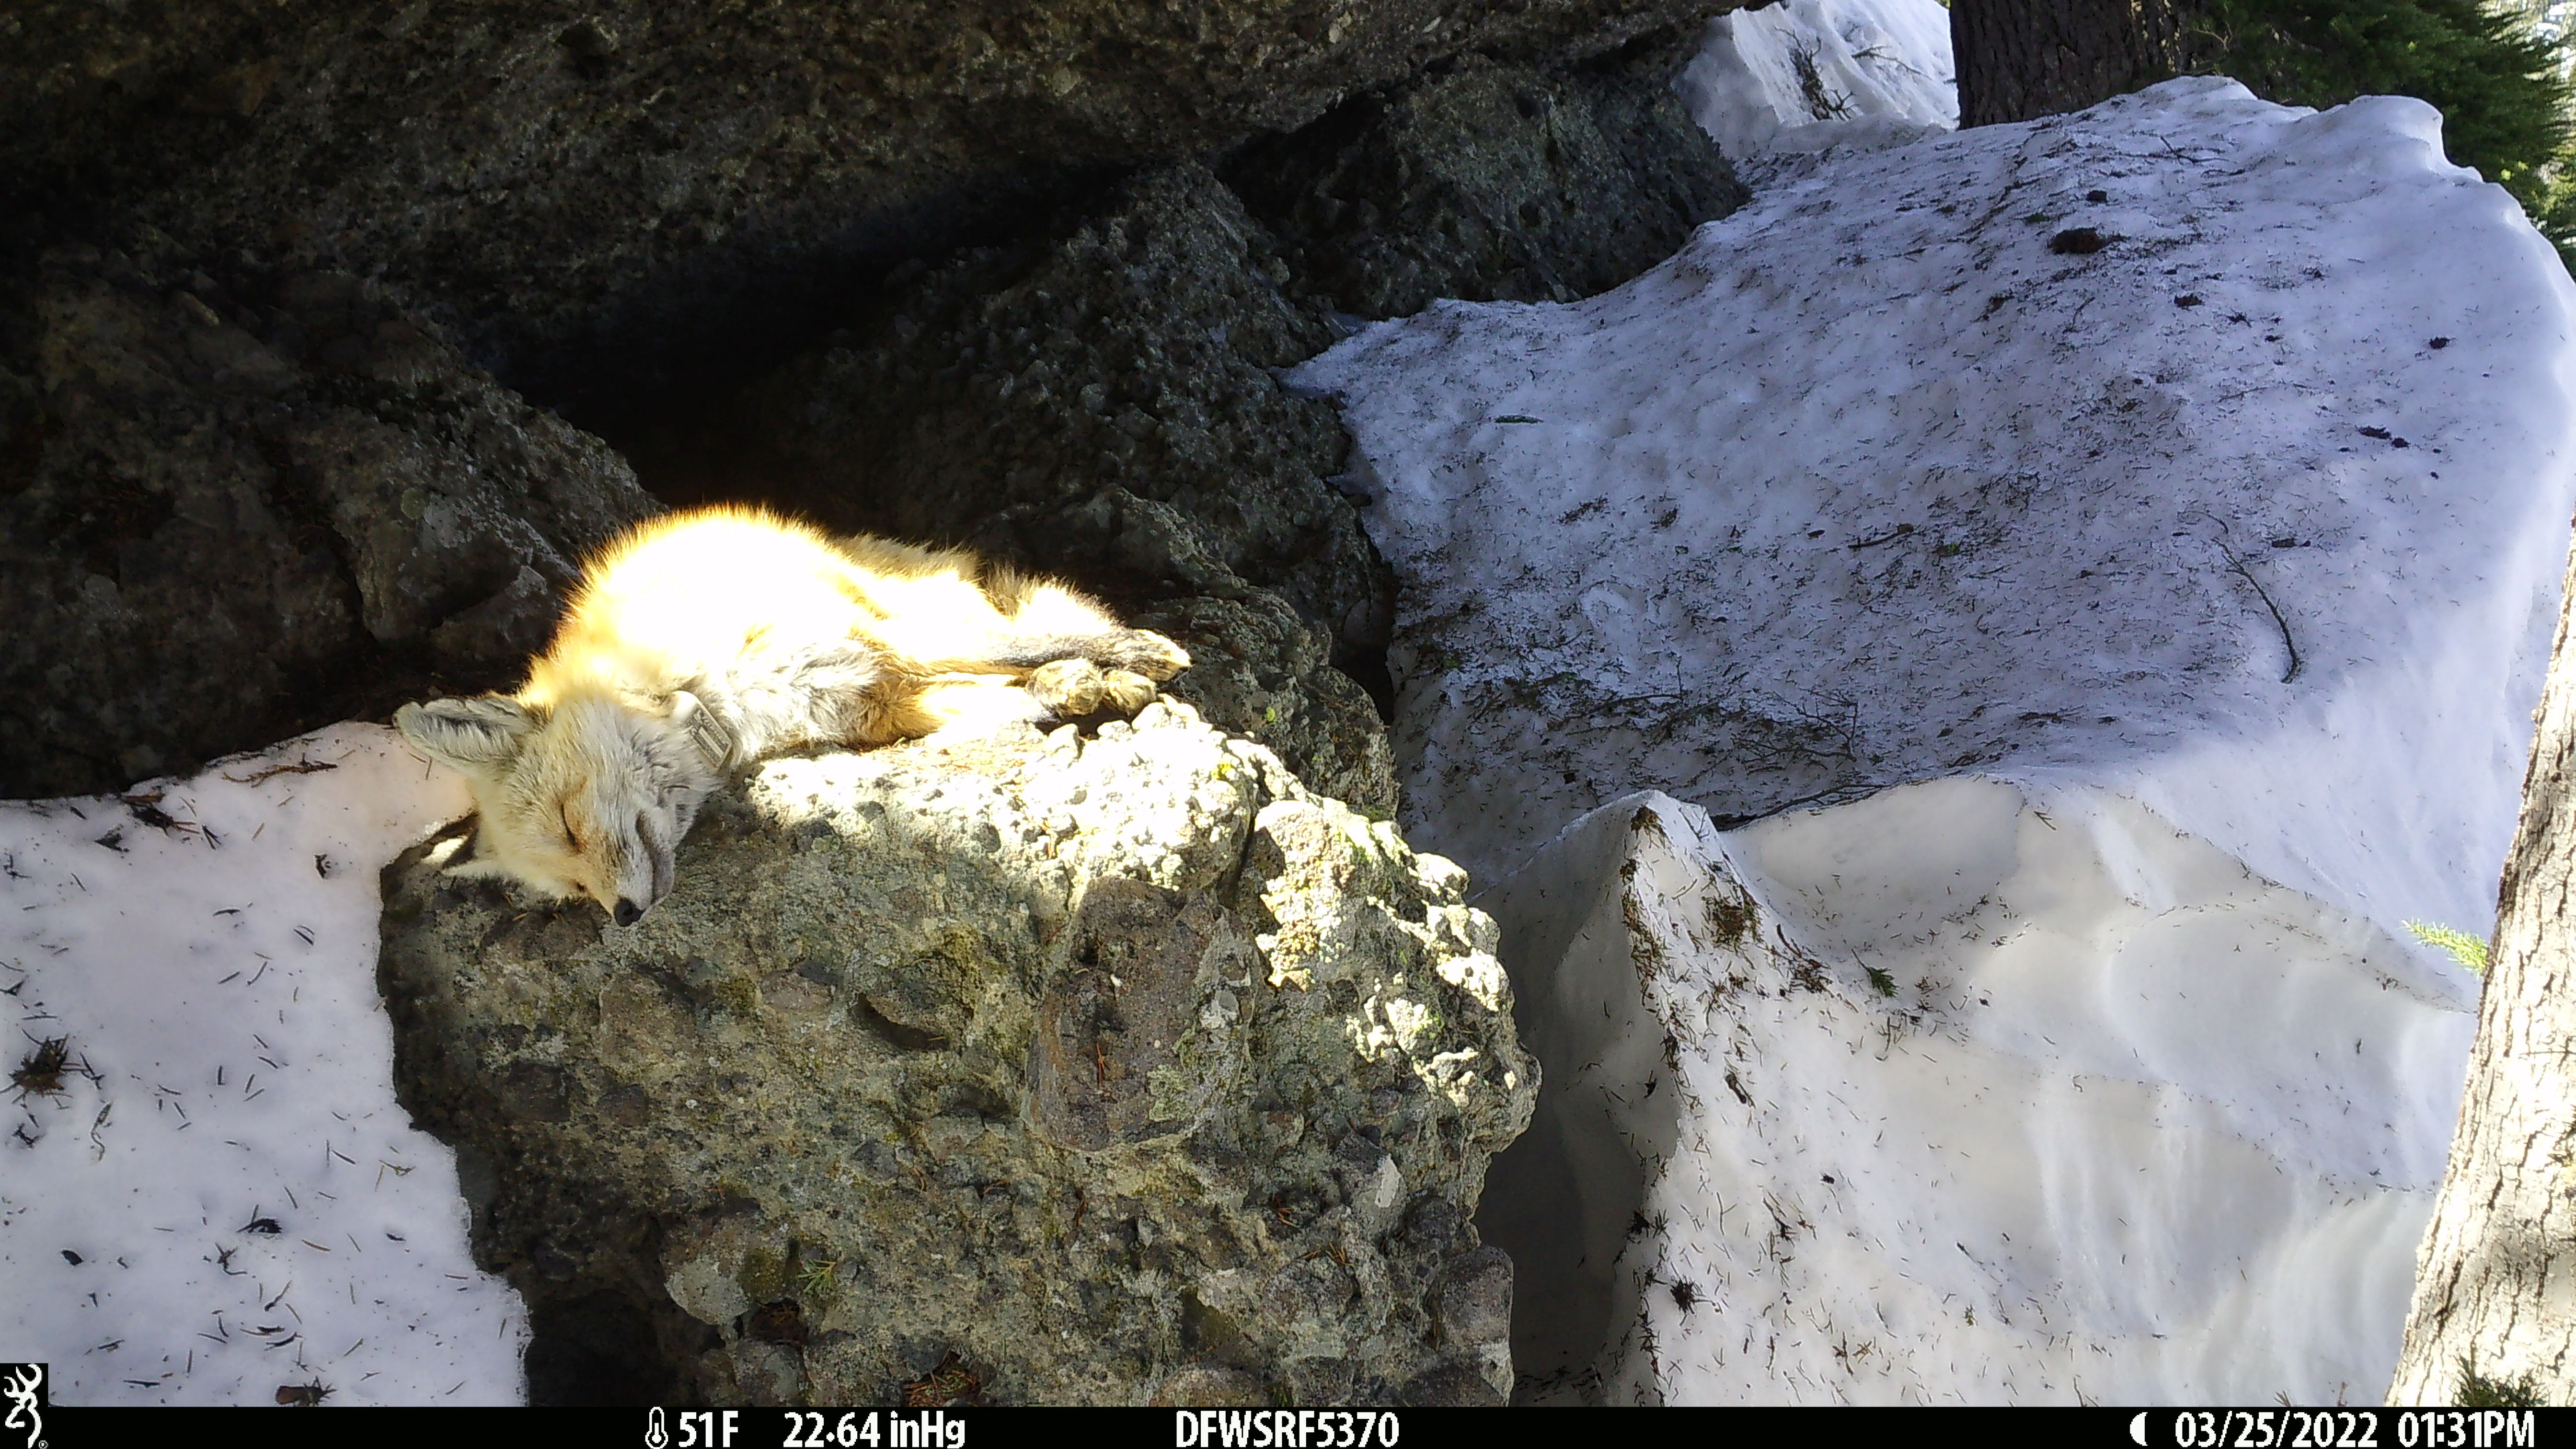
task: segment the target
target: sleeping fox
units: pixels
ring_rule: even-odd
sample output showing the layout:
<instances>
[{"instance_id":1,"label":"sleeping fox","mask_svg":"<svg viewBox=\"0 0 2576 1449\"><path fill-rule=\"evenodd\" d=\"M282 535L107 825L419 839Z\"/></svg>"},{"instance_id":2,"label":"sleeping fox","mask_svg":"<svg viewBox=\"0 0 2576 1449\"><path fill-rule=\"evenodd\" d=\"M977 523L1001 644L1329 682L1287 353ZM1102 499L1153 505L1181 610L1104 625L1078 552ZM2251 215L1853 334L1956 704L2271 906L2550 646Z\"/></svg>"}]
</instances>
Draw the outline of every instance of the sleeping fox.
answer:
<instances>
[{"instance_id":1,"label":"sleeping fox","mask_svg":"<svg viewBox=\"0 0 2576 1449\"><path fill-rule=\"evenodd\" d=\"M395 723L419 751L467 776L480 812L476 858L455 873L506 878L552 899L586 895L628 925L672 889L675 850L704 800L731 772L775 752L815 745L873 746L928 734L954 714L972 675L1017 680L1030 718L1135 714L1190 658L1167 637L1118 625L1099 604L1057 582L1025 576L958 551L917 547L865 536L836 538L756 509L724 506L665 515L634 528L590 563L553 641L517 693L404 705Z\"/></svg>"}]
</instances>

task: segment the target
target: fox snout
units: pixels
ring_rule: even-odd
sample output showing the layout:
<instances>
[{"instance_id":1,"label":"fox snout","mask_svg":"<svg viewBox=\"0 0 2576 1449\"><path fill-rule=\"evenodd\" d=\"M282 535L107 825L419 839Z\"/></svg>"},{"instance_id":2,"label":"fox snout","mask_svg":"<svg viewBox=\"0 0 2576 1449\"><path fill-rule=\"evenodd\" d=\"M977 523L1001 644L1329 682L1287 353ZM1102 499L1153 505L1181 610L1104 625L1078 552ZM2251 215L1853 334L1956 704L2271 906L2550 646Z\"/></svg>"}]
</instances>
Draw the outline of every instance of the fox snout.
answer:
<instances>
[{"instance_id":1,"label":"fox snout","mask_svg":"<svg viewBox=\"0 0 2576 1449\"><path fill-rule=\"evenodd\" d=\"M675 838L670 823L658 818L654 811L639 812L633 823L633 838L623 843L613 895L602 896L602 903L619 926L631 926L673 889L675 873Z\"/></svg>"}]
</instances>

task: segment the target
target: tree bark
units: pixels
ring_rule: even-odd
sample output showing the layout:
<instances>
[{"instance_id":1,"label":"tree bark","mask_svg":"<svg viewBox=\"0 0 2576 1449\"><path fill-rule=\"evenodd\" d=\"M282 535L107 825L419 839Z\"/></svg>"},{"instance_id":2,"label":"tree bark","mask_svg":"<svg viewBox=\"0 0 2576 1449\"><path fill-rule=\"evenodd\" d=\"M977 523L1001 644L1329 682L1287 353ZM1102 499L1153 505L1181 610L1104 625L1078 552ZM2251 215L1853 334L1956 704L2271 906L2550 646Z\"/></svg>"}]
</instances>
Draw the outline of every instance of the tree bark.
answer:
<instances>
[{"instance_id":1,"label":"tree bark","mask_svg":"<svg viewBox=\"0 0 2576 1449\"><path fill-rule=\"evenodd\" d=\"M2185 68L2184 14L2191 0L1952 0L1951 17L1962 127L2002 123L2077 110L2175 75Z\"/></svg>"},{"instance_id":2,"label":"tree bark","mask_svg":"<svg viewBox=\"0 0 2576 1449\"><path fill-rule=\"evenodd\" d=\"M2419 1256L2415 1293L2390 1398L2391 1403L2458 1403L2471 1371L2489 1385L2512 1385L2550 1404L2576 1403L2576 1178L2576 934L2570 931L2571 890L2576 888L2576 656L2571 656L2569 606L2564 602L2526 779L2517 833L2500 884L2498 929L2491 950L2468 1080L2443 1184Z\"/></svg>"}]
</instances>

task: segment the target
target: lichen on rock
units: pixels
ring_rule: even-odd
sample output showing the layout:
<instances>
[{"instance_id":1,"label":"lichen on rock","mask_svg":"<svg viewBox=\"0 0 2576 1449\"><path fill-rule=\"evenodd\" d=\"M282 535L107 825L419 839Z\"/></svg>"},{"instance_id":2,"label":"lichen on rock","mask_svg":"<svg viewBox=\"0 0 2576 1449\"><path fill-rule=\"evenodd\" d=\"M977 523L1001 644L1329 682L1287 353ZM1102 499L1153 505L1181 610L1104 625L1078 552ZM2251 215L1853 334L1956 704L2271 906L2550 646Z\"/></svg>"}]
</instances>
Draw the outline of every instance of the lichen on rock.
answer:
<instances>
[{"instance_id":1,"label":"lichen on rock","mask_svg":"<svg viewBox=\"0 0 2576 1449\"><path fill-rule=\"evenodd\" d=\"M1169 700L1093 736L1027 729L769 762L711 807L681 853L678 889L634 928L615 928L587 907L525 909L493 887L439 874L464 837L456 830L389 868L382 972L407 1100L422 1123L494 1169L474 1224L479 1255L531 1299L531 1390L541 1402L617 1392L580 1374L621 1348L659 1356L634 1379L717 1403L859 1403L962 1394L993 1403L1498 1402L1509 1387L1509 1267L1470 1227L1488 1158L1523 1128L1535 1097L1535 1069L1517 1042L1491 920L1463 904L1464 873L1300 783L1267 748L1220 733Z\"/></svg>"}]
</instances>

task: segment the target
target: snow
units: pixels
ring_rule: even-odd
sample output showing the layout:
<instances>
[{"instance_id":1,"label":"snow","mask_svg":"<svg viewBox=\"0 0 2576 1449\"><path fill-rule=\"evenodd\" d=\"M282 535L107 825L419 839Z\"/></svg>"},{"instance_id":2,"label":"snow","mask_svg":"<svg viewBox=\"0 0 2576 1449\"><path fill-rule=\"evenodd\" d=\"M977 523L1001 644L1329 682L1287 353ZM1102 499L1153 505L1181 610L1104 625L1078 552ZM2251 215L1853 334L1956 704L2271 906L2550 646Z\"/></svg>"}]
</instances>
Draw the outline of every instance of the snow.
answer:
<instances>
[{"instance_id":1,"label":"snow","mask_svg":"<svg viewBox=\"0 0 2576 1449\"><path fill-rule=\"evenodd\" d=\"M375 987L380 870L404 848L472 808L459 781L422 763L388 729L352 723L219 763L188 782L156 782L119 797L0 804L0 1001L20 1042L8 1065L58 1040L69 1063L58 1092L10 1093L14 1130L0 1148L0 1360L52 1362L56 1401L73 1404L274 1404L280 1386L324 1383L334 1404L510 1404L524 1401L525 1314L513 1289L474 1268L454 1154L413 1127L392 1092L392 1032Z\"/></svg>"},{"instance_id":2,"label":"snow","mask_svg":"<svg viewBox=\"0 0 2576 1449\"><path fill-rule=\"evenodd\" d=\"M2442 160L2435 112L2413 100L2375 97L2319 115L2259 103L2230 82L2187 78L2079 114L1829 159L1700 232L1678 257L1622 289L1570 306L1441 302L1416 318L1374 325L1294 373L1295 384L1342 398L1374 536L1405 584L1395 657L1414 827L1481 876L1506 874L1572 816L1645 781L1733 818L1963 769L2113 782L2287 886L2356 905L2387 927L2416 916L2483 930L2513 811L2568 533L2567 278L2505 192ZM2051 251L2052 238L2085 232L2119 238L2093 254Z\"/></svg>"},{"instance_id":3,"label":"snow","mask_svg":"<svg viewBox=\"0 0 2576 1449\"><path fill-rule=\"evenodd\" d=\"M1784 0L1758 9L1734 10L1710 20L1702 50L1675 83L1694 118L1729 158L1744 163L1774 152L1807 152L1837 146L1898 143L1957 126L1958 111L1948 9L1936 0Z\"/></svg>"},{"instance_id":4,"label":"snow","mask_svg":"<svg viewBox=\"0 0 2576 1449\"><path fill-rule=\"evenodd\" d=\"M1489 1178L1483 1227L1519 1263L1516 1358L1547 1399L1686 1402L2334 1402L2376 1398L2390 1376L2474 1020L2385 969L2405 948L2367 923L2266 881L2128 799L2087 785L2038 792L1964 776L1898 787L1857 803L1720 833L1697 808L1649 792L1599 810L1483 903L1496 911L1545 1077L1538 1123Z\"/></svg>"},{"instance_id":5,"label":"snow","mask_svg":"<svg viewBox=\"0 0 2576 1449\"><path fill-rule=\"evenodd\" d=\"M2369 98L2321 114L2267 105L2229 81L2195 77L2044 121L1808 154L1764 172L1753 201L1629 287L1571 306L1451 303L1364 330L1292 376L1343 404L1373 538L1399 574L1397 746L1409 837L1488 880L1532 1037L1634 1026L1630 1051L1539 1052L1553 1075L1523 1171L1564 1190L1488 1222L1523 1262L1524 1329L1551 1338L1558 1394L1681 1399L2375 1398L2384 1386L2464 1067L2475 981L2403 931L2410 918L2488 931L2569 541L2571 283L2507 194L2442 159L2437 113L2412 99ZM1629 864L1670 897L1741 888L1773 931L1759 951L1690 940L1690 913L1601 916ZM1532 1253L1554 1242L1588 1274L1660 1275L1590 1292L1599 1339L1530 1285ZM1576 1089L1642 1094L1670 1031L1671 1146ZM1600 843L1638 790L1659 791L1671 861ZM1771 995L1712 987L1737 975L1792 983ZM1718 1296L1681 1308L1674 1273Z\"/></svg>"}]
</instances>

